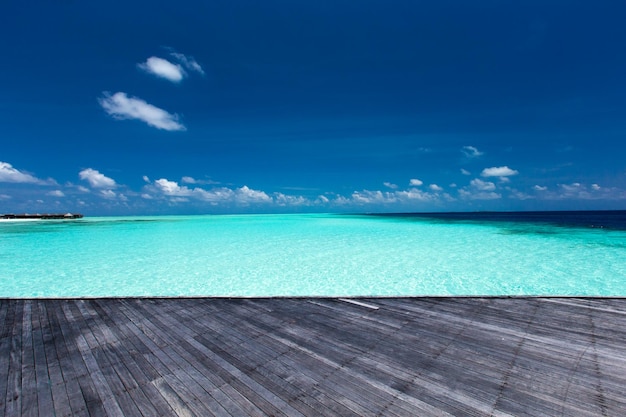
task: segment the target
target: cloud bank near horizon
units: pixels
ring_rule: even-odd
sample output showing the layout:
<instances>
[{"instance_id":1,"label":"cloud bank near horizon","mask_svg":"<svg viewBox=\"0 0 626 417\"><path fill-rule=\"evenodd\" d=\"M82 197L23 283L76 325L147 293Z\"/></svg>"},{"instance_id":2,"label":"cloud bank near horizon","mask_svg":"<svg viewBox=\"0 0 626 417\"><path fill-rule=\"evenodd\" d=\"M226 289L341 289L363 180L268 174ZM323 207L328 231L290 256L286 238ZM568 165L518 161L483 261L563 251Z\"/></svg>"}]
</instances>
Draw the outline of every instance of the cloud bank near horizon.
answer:
<instances>
[{"instance_id":1,"label":"cloud bank near horizon","mask_svg":"<svg viewBox=\"0 0 626 417\"><path fill-rule=\"evenodd\" d=\"M415 178L406 179L409 188L403 189L392 182L385 182L383 190L361 189L345 194L328 191L306 195L290 194L278 191L271 192L246 186L224 186L213 180L197 180L190 176L184 176L178 181L162 177L153 181L145 175L139 176L143 181L143 188L134 190L93 168L86 168L79 171L78 176L88 187L67 182L61 187L53 180L42 180L26 172L17 169L7 162L0 162L0 183L10 183L23 186L18 191L0 189L0 205L42 205L47 201L67 205L68 212L81 208L113 207L131 214L136 207L168 207L181 209L185 207L204 207L208 210L256 210L269 211L286 209L300 211L312 211L381 210L386 211L409 210L445 210L464 202L477 202L502 199L556 201L579 200L626 200L626 190L616 187L603 186L597 183L586 184L581 182L559 183L551 186L537 184L529 185L523 189L513 187L510 182L494 182L475 177L464 184L451 184L445 187L432 183L425 188L423 181ZM512 176L515 171L505 166L483 169L488 174L482 178L496 178L505 174ZM50 190L49 185L56 185L55 189Z\"/></svg>"}]
</instances>

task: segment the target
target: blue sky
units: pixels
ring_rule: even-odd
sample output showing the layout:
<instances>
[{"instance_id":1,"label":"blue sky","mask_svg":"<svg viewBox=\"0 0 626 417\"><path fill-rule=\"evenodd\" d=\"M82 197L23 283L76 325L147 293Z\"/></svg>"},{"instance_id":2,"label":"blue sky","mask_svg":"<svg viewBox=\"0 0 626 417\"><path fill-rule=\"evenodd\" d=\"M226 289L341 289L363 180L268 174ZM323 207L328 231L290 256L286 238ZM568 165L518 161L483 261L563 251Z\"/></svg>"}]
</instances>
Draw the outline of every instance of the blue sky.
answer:
<instances>
[{"instance_id":1,"label":"blue sky","mask_svg":"<svg viewBox=\"0 0 626 417\"><path fill-rule=\"evenodd\" d=\"M277 212L323 212L626 209L626 3L615 1L330 1L180 1L176 2L68 1L4 2L0 16L0 43L2 47L0 103L0 212L81 212L88 215Z\"/></svg>"}]
</instances>

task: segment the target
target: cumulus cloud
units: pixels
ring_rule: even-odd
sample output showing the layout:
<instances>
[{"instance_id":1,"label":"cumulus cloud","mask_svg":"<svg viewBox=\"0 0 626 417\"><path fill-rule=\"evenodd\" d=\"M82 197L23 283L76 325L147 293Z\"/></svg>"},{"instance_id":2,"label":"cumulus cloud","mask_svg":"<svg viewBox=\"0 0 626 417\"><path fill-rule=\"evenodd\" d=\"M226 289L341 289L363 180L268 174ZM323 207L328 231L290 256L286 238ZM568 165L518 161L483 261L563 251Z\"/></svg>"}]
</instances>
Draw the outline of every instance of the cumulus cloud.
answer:
<instances>
[{"instance_id":1,"label":"cumulus cloud","mask_svg":"<svg viewBox=\"0 0 626 417\"><path fill-rule=\"evenodd\" d=\"M257 203L262 202L264 203L273 201L271 200L273 199L264 192L252 189L244 185L244 186L236 190L235 194L238 201L244 203Z\"/></svg>"},{"instance_id":2,"label":"cumulus cloud","mask_svg":"<svg viewBox=\"0 0 626 417\"><path fill-rule=\"evenodd\" d=\"M511 189L511 198L522 200L534 199L535 197L527 194L518 190L513 189L512 191Z\"/></svg>"},{"instance_id":3,"label":"cumulus cloud","mask_svg":"<svg viewBox=\"0 0 626 417\"><path fill-rule=\"evenodd\" d=\"M101 190L100 192L100 196L107 199L115 199L117 195L114 191L110 190Z\"/></svg>"},{"instance_id":4,"label":"cumulus cloud","mask_svg":"<svg viewBox=\"0 0 626 417\"><path fill-rule=\"evenodd\" d=\"M558 188L555 192L547 193L543 197L547 199L576 199L587 200L596 199L621 200L626 198L626 193L624 190L613 187L601 187L597 184L592 184L589 186L576 182L568 184L558 184Z\"/></svg>"},{"instance_id":5,"label":"cumulus cloud","mask_svg":"<svg viewBox=\"0 0 626 417\"><path fill-rule=\"evenodd\" d=\"M202 180L193 178L193 177L188 176L184 176L180 179L182 183L190 184L194 184L215 185L220 183L209 179L204 179Z\"/></svg>"},{"instance_id":6,"label":"cumulus cloud","mask_svg":"<svg viewBox=\"0 0 626 417\"><path fill-rule=\"evenodd\" d=\"M431 190L436 192L443 191L443 188L439 186L436 184L431 184L429 187Z\"/></svg>"},{"instance_id":7,"label":"cumulus cloud","mask_svg":"<svg viewBox=\"0 0 626 417\"><path fill-rule=\"evenodd\" d=\"M397 189L398 187L397 185L389 182L384 182L383 184L387 187L393 189Z\"/></svg>"},{"instance_id":8,"label":"cumulus cloud","mask_svg":"<svg viewBox=\"0 0 626 417\"><path fill-rule=\"evenodd\" d=\"M165 59L153 56L147 59L146 62L138 64L138 67L143 70L158 77L166 79L172 82L178 83L184 78L185 74L184 70L180 65L172 63Z\"/></svg>"},{"instance_id":9,"label":"cumulus cloud","mask_svg":"<svg viewBox=\"0 0 626 417\"><path fill-rule=\"evenodd\" d=\"M102 97L98 99L99 103L106 112L114 118L119 120L130 119L136 119L144 122L151 126L168 131L175 131L186 130L185 126L178 122L178 115L169 113L166 111L150 104L141 99L134 97L128 97L126 93L122 92L118 92L112 95L105 91Z\"/></svg>"},{"instance_id":10,"label":"cumulus cloud","mask_svg":"<svg viewBox=\"0 0 626 417\"><path fill-rule=\"evenodd\" d=\"M469 187L465 187L458 190L459 195L462 199L477 200L490 200L499 199L502 197L500 193L495 192L496 186L493 182L486 181L476 178L470 181Z\"/></svg>"},{"instance_id":11,"label":"cumulus cloud","mask_svg":"<svg viewBox=\"0 0 626 417\"><path fill-rule=\"evenodd\" d=\"M437 197L431 193L420 190L414 188L404 191L400 191L395 193L395 197L401 200L407 200L428 201L432 201L437 199Z\"/></svg>"},{"instance_id":12,"label":"cumulus cloud","mask_svg":"<svg viewBox=\"0 0 626 417\"><path fill-rule=\"evenodd\" d=\"M517 175L519 172L510 168L507 166L500 167L496 167L486 168L482 171L481 176L486 177L505 177L515 175Z\"/></svg>"},{"instance_id":13,"label":"cumulus cloud","mask_svg":"<svg viewBox=\"0 0 626 417\"><path fill-rule=\"evenodd\" d=\"M494 183L493 182L483 181L477 178L470 182L470 185L474 188L481 191L492 191L496 188Z\"/></svg>"},{"instance_id":14,"label":"cumulus cloud","mask_svg":"<svg viewBox=\"0 0 626 417\"><path fill-rule=\"evenodd\" d=\"M469 158L473 158L478 157L483 155L484 153L478 150L476 147L472 146L464 146L461 151Z\"/></svg>"},{"instance_id":15,"label":"cumulus cloud","mask_svg":"<svg viewBox=\"0 0 626 417\"><path fill-rule=\"evenodd\" d=\"M338 196L331 202L338 205L348 205L352 204L363 205L372 205L406 204L413 204L416 202L436 202L441 200L442 198L452 200L452 197L447 194L440 194L441 189L437 189L431 186L429 187L433 192L426 191L416 188L410 188L407 190L384 191L376 190L370 190L354 191L350 197Z\"/></svg>"},{"instance_id":16,"label":"cumulus cloud","mask_svg":"<svg viewBox=\"0 0 626 417\"><path fill-rule=\"evenodd\" d=\"M190 196L194 191L185 186L181 186L175 181L171 181L163 178L155 181L154 183L157 188L164 194L170 196Z\"/></svg>"},{"instance_id":17,"label":"cumulus cloud","mask_svg":"<svg viewBox=\"0 0 626 417\"><path fill-rule=\"evenodd\" d=\"M594 183L589 185L577 182L571 182L573 183L558 184L550 189L548 187L536 185L531 188L538 193L536 197L544 200L610 200L614 201L621 200L626 200L626 190L615 187L607 187Z\"/></svg>"},{"instance_id":18,"label":"cumulus cloud","mask_svg":"<svg viewBox=\"0 0 626 417\"><path fill-rule=\"evenodd\" d=\"M91 187L95 188L104 189L109 189L114 188L117 186L116 182L112 179L102 174L98 171L91 168L87 168L79 172L80 179L87 181Z\"/></svg>"},{"instance_id":19,"label":"cumulus cloud","mask_svg":"<svg viewBox=\"0 0 626 417\"><path fill-rule=\"evenodd\" d=\"M575 191L580 190L582 185L580 183L574 182L576 183L568 184L560 184L560 187L566 191Z\"/></svg>"},{"instance_id":20,"label":"cumulus cloud","mask_svg":"<svg viewBox=\"0 0 626 417\"><path fill-rule=\"evenodd\" d=\"M66 195L60 190L53 190L55 191L51 191L47 193L46 194L46 195L54 197L63 197Z\"/></svg>"},{"instance_id":21,"label":"cumulus cloud","mask_svg":"<svg viewBox=\"0 0 626 417\"><path fill-rule=\"evenodd\" d=\"M144 182L149 183L150 183L150 180L148 176L144 175L142 178Z\"/></svg>"},{"instance_id":22,"label":"cumulus cloud","mask_svg":"<svg viewBox=\"0 0 626 417\"><path fill-rule=\"evenodd\" d=\"M459 192L460 197L464 199L477 200L489 200L500 199L501 195L495 192L491 191L477 191L479 192L469 191L464 189L460 189Z\"/></svg>"},{"instance_id":23,"label":"cumulus cloud","mask_svg":"<svg viewBox=\"0 0 626 417\"><path fill-rule=\"evenodd\" d=\"M378 191L362 190L364 191L354 191L351 197L353 201L359 204L367 204L380 203L385 204L392 203L396 201L395 193Z\"/></svg>"},{"instance_id":24,"label":"cumulus cloud","mask_svg":"<svg viewBox=\"0 0 626 417\"><path fill-rule=\"evenodd\" d=\"M270 203L274 200L268 194L262 191L252 189L245 185L239 188L233 190L225 187L220 187L207 190L199 187L191 188L187 186L181 185L177 182L162 178L154 182L155 190L166 196L180 199L183 198L191 198L211 203L236 203L246 205L256 203ZM283 204L289 201L286 197L280 200Z\"/></svg>"},{"instance_id":25,"label":"cumulus cloud","mask_svg":"<svg viewBox=\"0 0 626 417\"><path fill-rule=\"evenodd\" d=\"M462 169L460 170L463 175L469 175L467 176L471 175L471 172L465 169Z\"/></svg>"},{"instance_id":26,"label":"cumulus cloud","mask_svg":"<svg viewBox=\"0 0 626 417\"><path fill-rule=\"evenodd\" d=\"M410 179L409 185L414 187L423 185L423 181L422 181L418 179Z\"/></svg>"},{"instance_id":27,"label":"cumulus cloud","mask_svg":"<svg viewBox=\"0 0 626 417\"><path fill-rule=\"evenodd\" d=\"M304 197L298 196L286 195L282 193L276 193L273 197L274 201L277 205L282 207L289 206L299 206L310 205L310 201ZM323 196L319 196L325 198L327 203L327 198Z\"/></svg>"},{"instance_id":28,"label":"cumulus cloud","mask_svg":"<svg viewBox=\"0 0 626 417\"><path fill-rule=\"evenodd\" d=\"M0 161L0 182L15 183L27 183L43 185L52 185L57 183L51 179L46 180L42 180L28 173L19 170L15 168L9 163Z\"/></svg>"}]
</instances>

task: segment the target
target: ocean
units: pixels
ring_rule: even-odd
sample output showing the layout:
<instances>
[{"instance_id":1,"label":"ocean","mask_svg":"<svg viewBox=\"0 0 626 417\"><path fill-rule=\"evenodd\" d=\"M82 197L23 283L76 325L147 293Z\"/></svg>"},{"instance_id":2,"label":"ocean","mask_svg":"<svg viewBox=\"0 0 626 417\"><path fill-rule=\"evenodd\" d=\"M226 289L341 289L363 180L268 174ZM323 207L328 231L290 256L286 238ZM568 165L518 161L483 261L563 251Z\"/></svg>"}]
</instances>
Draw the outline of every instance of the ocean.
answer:
<instances>
[{"instance_id":1,"label":"ocean","mask_svg":"<svg viewBox=\"0 0 626 417\"><path fill-rule=\"evenodd\" d=\"M463 296L626 296L626 211L601 212L447 213L419 214L320 214L164 216L152 217L88 217L73 221L0 222L0 297L19 298L166 296L264 297L269 296Z\"/></svg>"}]
</instances>

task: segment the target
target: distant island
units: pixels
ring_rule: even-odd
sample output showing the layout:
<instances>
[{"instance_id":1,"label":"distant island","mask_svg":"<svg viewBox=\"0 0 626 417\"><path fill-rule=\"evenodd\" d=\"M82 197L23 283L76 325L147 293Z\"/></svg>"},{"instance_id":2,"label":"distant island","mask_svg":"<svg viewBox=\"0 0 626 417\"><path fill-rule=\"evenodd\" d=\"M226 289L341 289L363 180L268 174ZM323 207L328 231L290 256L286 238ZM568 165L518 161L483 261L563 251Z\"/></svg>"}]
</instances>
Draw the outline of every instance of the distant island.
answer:
<instances>
[{"instance_id":1,"label":"distant island","mask_svg":"<svg viewBox=\"0 0 626 417\"><path fill-rule=\"evenodd\" d=\"M6 214L0 215L0 219L5 220L24 220L39 219L43 220L54 219L78 219L84 216L81 214L73 213L57 214L53 214L47 213L49 214Z\"/></svg>"}]
</instances>

